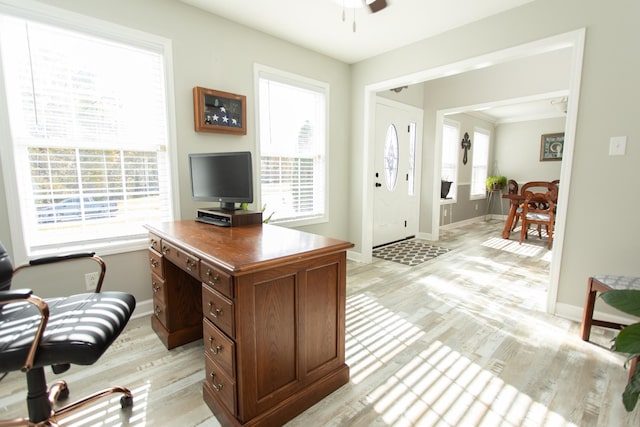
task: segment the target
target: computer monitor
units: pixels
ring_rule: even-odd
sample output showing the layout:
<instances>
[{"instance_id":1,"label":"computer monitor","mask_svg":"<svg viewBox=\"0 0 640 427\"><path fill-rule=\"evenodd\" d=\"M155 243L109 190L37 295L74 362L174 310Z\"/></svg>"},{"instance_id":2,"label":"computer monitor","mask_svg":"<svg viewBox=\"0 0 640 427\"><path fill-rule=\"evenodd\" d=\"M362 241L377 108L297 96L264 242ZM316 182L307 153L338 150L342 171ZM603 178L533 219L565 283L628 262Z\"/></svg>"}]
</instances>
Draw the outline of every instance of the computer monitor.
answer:
<instances>
[{"instance_id":1,"label":"computer monitor","mask_svg":"<svg viewBox=\"0 0 640 427\"><path fill-rule=\"evenodd\" d=\"M236 209L236 203L253 203L253 195L252 158L250 152L223 152L221 153L206 153L190 154L189 157L192 199L198 201L219 202L221 210L232 211Z\"/></svg>"}]
</instances>

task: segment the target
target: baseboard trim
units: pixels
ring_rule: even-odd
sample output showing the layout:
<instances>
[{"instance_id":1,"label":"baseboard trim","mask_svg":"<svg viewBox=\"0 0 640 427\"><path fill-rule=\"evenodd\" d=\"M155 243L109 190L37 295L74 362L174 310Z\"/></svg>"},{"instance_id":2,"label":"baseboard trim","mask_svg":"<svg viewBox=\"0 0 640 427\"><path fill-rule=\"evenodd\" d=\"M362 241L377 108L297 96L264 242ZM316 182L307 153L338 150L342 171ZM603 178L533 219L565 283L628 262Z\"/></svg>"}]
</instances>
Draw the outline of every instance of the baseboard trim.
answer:
<instances>
[{"instance_id":1,"label":"baseboard trim","mask_svg":"<svg viewBox=\"0 0 640 427\"><path fill-rule=\"evenodd\" d=\"M433 234L431 233L423 233L419 232L416 236L417 239L419 239L433 241Z\"/></svg>"},{"instance_id":2,"label":"baseboard trim","mask_svg":"<svg viewBox=\"0 0 640 427\"><path fill-rule=\"evenodd\" d=\"M557 303L555 307L555 315L563 318L581 323L583 314L583 307L576 306L563 303ZM630 317L608 313L600 311L594 311L594 318L605 321L623 324L631 324L637 322L637 319Z\"/></svg>"},{"instance_id":3,"label":"baseboard trim","mask_svg":"<svg viewBox=\"0 0 640 427\"><path fill-rule=\"evenodd\" d=\"M440 228L446 230L450 229L454 229L458 227L467 225L486 220L488 216L486 215L476 217L448 224L441 225Z\"/></svg>"},{"instance_id":4,"label":"baseboard trim","mask_svg":"<svg viewBox=\"0 0 640 427\"><path fill-rule=\"evenodd\" d=\"M359 252L348 250L346 254L347 259L352 261L359 262L364 262L363 260L363 256L361 252Z\"/></svg>"},{"instance_id":5,"label":"baseboard trim","mask_svg":"<svg viewBox=\"0 0 640 427\"><path fill-rule=\"evenodd\" d=\"M136 303L136 307L132 315L133 320L134 319L151 315L153 312L153 299L149 299Z\"/></svg>"}]
</instances>

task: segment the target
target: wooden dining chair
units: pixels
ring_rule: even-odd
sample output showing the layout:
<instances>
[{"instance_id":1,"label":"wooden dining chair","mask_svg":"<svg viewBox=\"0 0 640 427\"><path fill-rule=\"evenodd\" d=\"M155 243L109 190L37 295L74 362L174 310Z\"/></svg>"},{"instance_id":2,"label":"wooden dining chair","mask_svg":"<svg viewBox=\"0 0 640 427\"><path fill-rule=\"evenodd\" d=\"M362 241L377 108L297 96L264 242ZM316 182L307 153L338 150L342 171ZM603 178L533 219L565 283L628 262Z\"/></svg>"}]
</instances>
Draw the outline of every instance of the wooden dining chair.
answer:
<instances>
[{"instance_id":1,"label":"wooden dining chair","mask_svg":"<svg viewBox=\"0 0 640 427\"><path fill-rule=\"evenodd\" d=\"M555 220L555 216L557 197L557 187L549 182L549 191L542 193L535 193L528 190L525 194L526 198L522 206L521 219L522 223L520 239L520 245L526 237L527 238L529 226L532 224L538 225L538 235L542 239L541 227L545 226L548 237L548 249L551 249L552 243Z\"/></svg>"},{"instance_id":2,"label":"wooden dining chair","mask_svg":"<svg viewBox=\"0 0 640 427\"><path fill-rule=\"evenodd\" d=\"M524 184L520 189L521 195L525 196L527 192L538 193L545 193L548 191L552 191L555 189L556 196L558 188L554 181L550 182L546 181L531 181ZM522 214L524 201L516 210L513 222L512 221L511 231L514 231L520 221ZM557 199L553 202L557 203ZM536 205L531 207L536 208Z\"/></svg>"}]
</instances>

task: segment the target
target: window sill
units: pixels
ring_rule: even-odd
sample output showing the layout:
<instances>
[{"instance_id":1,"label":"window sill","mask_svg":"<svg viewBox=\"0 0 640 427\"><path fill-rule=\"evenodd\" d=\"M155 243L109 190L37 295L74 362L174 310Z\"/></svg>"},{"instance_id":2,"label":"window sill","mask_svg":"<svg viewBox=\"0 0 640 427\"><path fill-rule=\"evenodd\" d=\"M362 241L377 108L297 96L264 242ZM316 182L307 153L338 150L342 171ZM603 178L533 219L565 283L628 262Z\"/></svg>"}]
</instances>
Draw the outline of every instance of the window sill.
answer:
<instances>
[{"instance_id":1,"label":"window sill","mask_svg":"<svg viewBox=\"0 0 640 427\"><path fill-rule=\"evenodd\" d=\"M53 248L39 248L31 251L28 255L29 258L57 255L61 253L90 252L94 252L100 256L119 254L148 249L148 238L144 236L130 238L125 240L103 242L91 241L79 242L75 244L58 245Z\"/></svg>"},{"instance_id":2,"label":"window sill","mask_svg":"<svg viewBox=\"0 0 640 427\"><path fill-rule=\"evenodd\" d=\"M297 219L270 220L269 224L273 225L277 225L287 227L295 227L311 225L319 224L328 222L328 216L318 216L314 217Z\"/></svg>"}]
</instances>

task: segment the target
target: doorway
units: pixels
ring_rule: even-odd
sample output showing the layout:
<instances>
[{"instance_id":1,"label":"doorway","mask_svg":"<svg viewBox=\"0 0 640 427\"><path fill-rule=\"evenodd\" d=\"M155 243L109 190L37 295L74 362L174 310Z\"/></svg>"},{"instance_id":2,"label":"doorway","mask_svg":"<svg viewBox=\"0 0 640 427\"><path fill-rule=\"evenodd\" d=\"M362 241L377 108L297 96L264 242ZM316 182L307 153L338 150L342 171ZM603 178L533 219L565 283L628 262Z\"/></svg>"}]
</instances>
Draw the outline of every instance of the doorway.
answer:
<instances>
[{"instance_id":1,"label":"doorway","mask_svg":"<svg viewBox=\"0 0 640 427\"><path fill-rule=\"evenodd\" d=\"M403 85L437 79L478 69L493 64L501 63L559 49L570 48L572 52L568 90L569 98L565 134L564 153L560 178L563 183L557 202L567 206L575 141L575 134L580 91L580 85L585 36L585 28L525 44L414 73L403 78L395 78L374 83L364 86L364 116L365 128L363 144L366 155L362 175L363 205L361 215L362 232L361 237L362 262L371 262L372 256L373 222L372 218L373 202L373 178L372 174L374 159L373 155L375 114L375 93ZM433 195L440 191L440 167L434 165L431 170L422 174L421 221L426 229L421 235L426 238L434 238L433 234L437 233L437 227L430 226L435 220L433 213L437 207L433 205ZM547 304L547 311L553 313L556 305L564 232L555 236L550 273L550 280ZM424 132L435 134L435 141L442 140L434 121L440 121L442 117L429 117L430 112L424 117L430 121ZM423 148L426 154L422 157L439 160L441 153L437 143ZM565 230L566 210L562 210L555 220L559 230ZM442 116L442 110L433 115Z\"/></svg>"},{"instance_id":2,"label":"doorway","mask_svg":"<svg viewBox=\"0 0 640 427\"><path fill-rule=\"evenodd\" d=\"M373 247L379 246L412 237L418 234L420 181L421 175L420 148L422 137L421 127L423 110L379 97L376 102L376 112L374 160Z\"/></svg>"}]
</instances>

